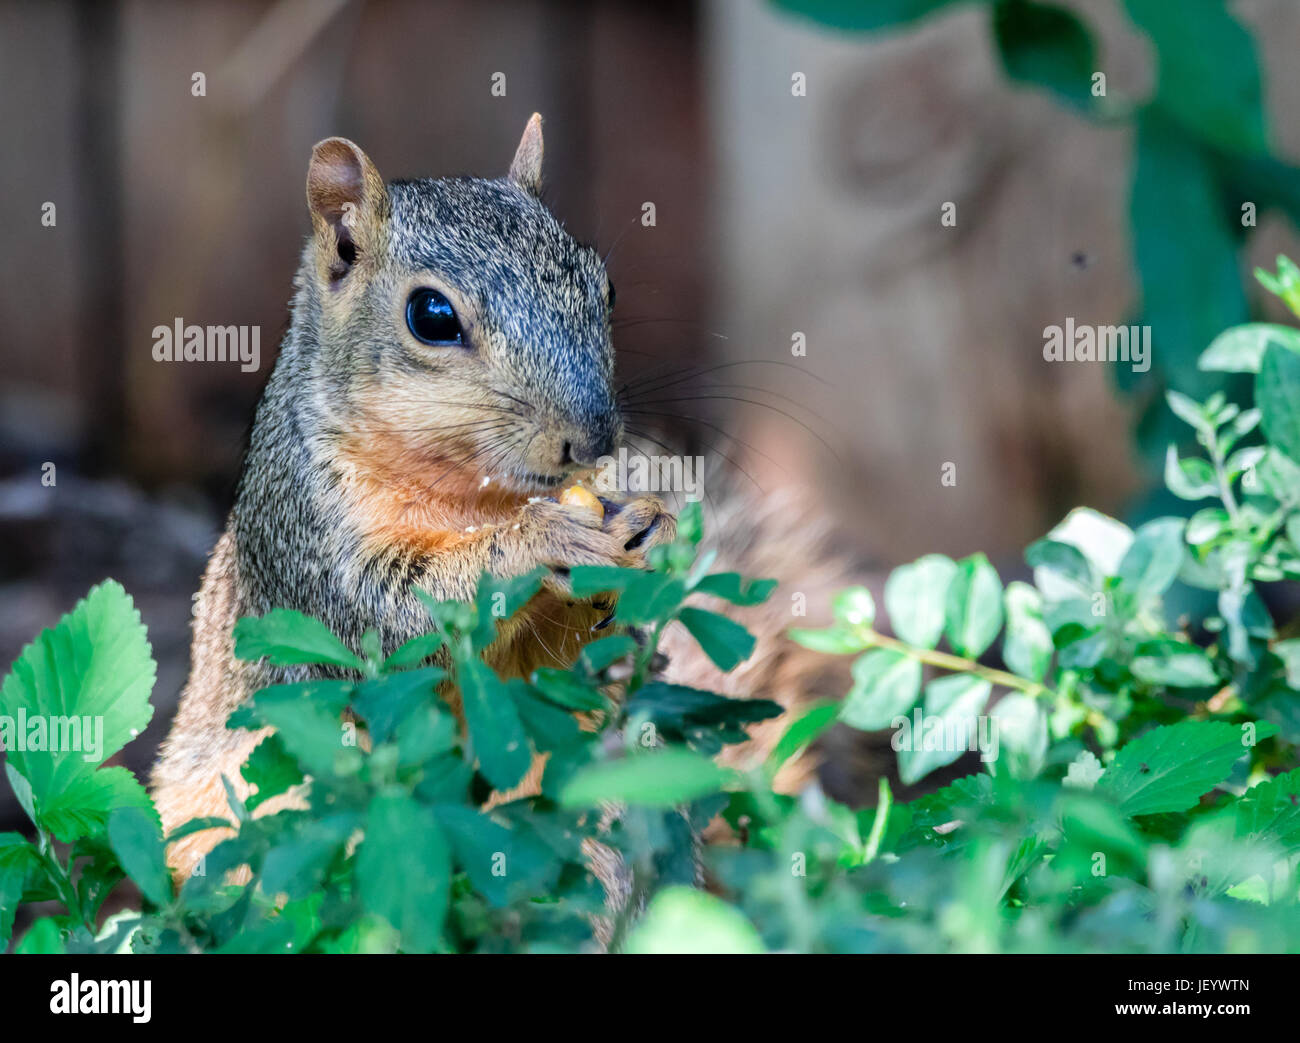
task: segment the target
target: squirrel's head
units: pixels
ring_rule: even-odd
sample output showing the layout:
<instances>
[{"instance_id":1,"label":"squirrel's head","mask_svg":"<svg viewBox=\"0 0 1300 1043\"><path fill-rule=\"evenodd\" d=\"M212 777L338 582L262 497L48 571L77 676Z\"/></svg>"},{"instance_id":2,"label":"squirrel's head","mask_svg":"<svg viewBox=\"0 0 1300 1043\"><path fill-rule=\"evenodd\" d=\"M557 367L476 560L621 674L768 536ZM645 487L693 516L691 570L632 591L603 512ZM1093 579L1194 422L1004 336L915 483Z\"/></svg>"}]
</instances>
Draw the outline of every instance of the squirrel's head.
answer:
<instances>
[{"instance_id":1,"label":"squirrel's head","mask_svg":"<svg viewBox=\"0 0 1300 1043\"><path fill-rule=\"evenodd\" d=\"M413 483L539 493L612 452L622 430L612 384L614 364L609 319L614 294L599 254L573 239L539 200L543 146L540 115L531 117L505 179L453 178L384 182L367 156L354 143L336 136L314 146L306 190L314 229L302 275L310 298L318 303L317 357L327 421L340 437L365 452L366 467L390 470Z\"/></svg>"}]
</instances>

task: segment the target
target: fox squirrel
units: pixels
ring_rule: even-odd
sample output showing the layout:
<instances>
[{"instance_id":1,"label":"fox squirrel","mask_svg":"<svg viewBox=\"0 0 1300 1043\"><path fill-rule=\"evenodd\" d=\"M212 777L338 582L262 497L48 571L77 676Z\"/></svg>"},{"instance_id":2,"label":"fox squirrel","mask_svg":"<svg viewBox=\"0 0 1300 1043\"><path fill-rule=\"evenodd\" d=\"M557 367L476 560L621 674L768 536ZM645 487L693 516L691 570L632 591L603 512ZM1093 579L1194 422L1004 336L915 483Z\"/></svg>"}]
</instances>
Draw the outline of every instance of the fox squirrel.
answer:
<instances>
[{"instance_id":1,"label":"fox squirrel","mask_svg":"<svg viewBox=\"0 0 1300 1043\"><path fill-rule=\"evenodd\" d=\"M543 145L540 116L530 118L505 179L458 178L385 182L360 147L334 136L313 149L306 185L312 228L296 278L291 324L259 404L233 510L206 569L194 612L191 673L151 780L154 799L168 833L192 818L228 814L222 775L246 796L239 768L264 734L225 728L227 716L256 689L304 674L234 658L232 630L238 618L285 606L315 616L355 648L366 629L377 629L386 653L430 626L416 587L440 599L468 599L484 570L503 577L546 565L553 571L540 593L503 627L489 662L502 676L525 676L541 665L569 666L605 613L567 595L565 568L576 565L643 566L649 548L674 538L675 519L660 500L645 495L598 512L546 496L615 448L622 434L610 331L611 289L600 255L572 239L539 199ZM816 674L790 665L795 649L780 636L790 621L788 609L765 608L744 618L760 641L754 661L723 676L682 636L669 634L664 644L677 681L792 704ZM720 523L734 526L761 574L775 575L780 555L754 556L753 547L807 546L814 535L799 514L775 501ZM227 832L211 828L172 844L168 861L181 879ZM802 589L832 588L843 576L826 566L820 576L804 572ZM258 813L273 812L297 799L290 793L264 803ZM776 522L784 530L756 543L747 537ZM755 742L770 744L776 728L769 721ZM536 792L538 765L519 792Z\"/></svg>"}]
</instances>

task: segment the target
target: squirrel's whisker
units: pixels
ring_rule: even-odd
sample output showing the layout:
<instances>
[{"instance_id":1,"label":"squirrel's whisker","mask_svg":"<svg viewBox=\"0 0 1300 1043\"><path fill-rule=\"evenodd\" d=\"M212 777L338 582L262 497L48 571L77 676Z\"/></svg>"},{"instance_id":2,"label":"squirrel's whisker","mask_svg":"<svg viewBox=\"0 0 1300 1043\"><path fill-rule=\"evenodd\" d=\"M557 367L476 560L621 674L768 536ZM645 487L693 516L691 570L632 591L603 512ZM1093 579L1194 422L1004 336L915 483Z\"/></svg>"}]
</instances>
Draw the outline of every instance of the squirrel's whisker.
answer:
<instances>
[{"instance_id":1,"label":"squirrel's whisker","mask_svg":"<svg viewBox=\"0 0 1300 1043\"><path fill-rule=\"evenodd\" d=\"M815 408L800 400L760 385L751 385L726 382L696 385L686 390L690 393L717 391L751 391L763 393L779 399L791 405L807 411L815 416L819 414ZM668 390L672 385L667 385L663 387L646 390L641 394L648 395ZM625 399L629 404L633 404L639 400L639 396L632 396Z\"/></svg>"},{"instance_id":2,"label":"squirrel's whisker","mask_svg":"<svg viewBox=\"0 0 1300 1043\"><path fill-rule=\"evenodd\" d=\"M743 474L760 493L765 492L761 485L732 457L717 447L716 443L705 442L701 439L707 449L716 453ZM670 454L674 452L672 448L643 430L632 432L640 437L650 440ZM649 455L640 450L635 450L644 456Z\"/></svg>"},{"instance_id":3,"label":"squirrel's whisker","mask_svg":"<svg viewBox=\"0 0 1300 1043\"><path fill-rule=\"evenodd\" d=\"M608 266L609 261L618 245L632 228L640 219L640 215L633 215L633 217L627 222L622 230L616 237L614 241L602 259L602 265Z\"/></svg>"},{"instance_id":4,"label":"squirrel's whisker","mask_svg":"<svg viewBox=\"0 0 1300 1043\"><path fill-rule=\"evenodd\" d=\"M490 431L515 427L515 421L508 418L489 418L485 420L472 421L461 424L432 424L425 426L404 427L396 430L409 433L429 431L448 431L469 429L471 431Z\"/></svg>"},{"instance_id":5,"label":"squirrel's whisker","mask_svg":"<svg viewBox=\"0 0 1300 1043\"><path fill-rule=\"evenodd\" d=\"M815 408L799 400L764 387L751 385L726 383L717 383L689 389L692 394L719 391L751 391L769 395L796 408L806 411L814 418L821 419L820 415ZM626 406L638 405L652 401L630 396L624 402ZM667 402L690 401L691 399L683 395L657 400L659 402ZM765 402L746 399L752 404L768 406Z\"/></svg>"},{"instance_id":6,"label":"squirrel's whisker","mask_svg":"<svg viewBox=\"0 0 1300 1043\"><path fill-rule=\"evenodd\" d=\"M669 323L694 326L700 330L706 335L715 339L728 340L727 336L716 331L707 329L695 320L674 317L654 316L646 316L644 317L631 317L611 321L611 328L616 330L636 327L644 325Z\"/></svg>"},{"instance_id":7,"label":"squirrel's whisker","mask_svg":"<svg viewBox=\"0 0 1300 1043\"><path fill-rule=\"evenodd\" d=\"M787 474L789 473L778 461L749 442L735 435L718 425L699 417L671 412L655 411L636 409L627 409L628 413L663 417L698 423L763 458Z\"/></svg>"},{"instance_id":8,"label":"squirrel's whisker","mask_svg":"<svg viewBox=\"0 0 1300 1043\"><path fill-rule=\"evenodd\" d=\"M526 402L506 392L499 389L494 389L496 393L525 408L525 409L529 408L529 404ZM523 415L517 413L516 411L516 415Z\"/></svg>"},{"instance_id":9,"label":"squirrel's whisker","mask_svg":"<svg viewBox=\"0 0 1300 1043\"><path fill-rule=\"evenodd\" d=\"M690 367L680 375L662 385L666 388L687 380L704 376L714 372L743 365L774 365L792 369L811 378L821 384L829 386L827 381L804 367L778 360L764 359L755 359L751 360L741 360L702 367ZM638 379L629 383L627 388L633 388L643 384L663 379L663 374ZM642 388L646 393L660 388L651 389Z\"/></svg>"},{"instance_id":10,"label":"squirrel's whisker","mask_svg":"<svg viewBox=\"0 0 1300 1043\"><path fill-rule=\"evenodd\" d=\"M427 487L433 489L448 476L456 471L473 463L487 450L495 447L500 442L495 439L490 441L488 447L478 447L456 460Z\"/></svg>"},{"instance_id":11,"label":"squirrel's whisker","mask_svg":"<svg viewBox=\"0 0 1300 1043\"><path fill-rule=\"evenodd\" d=\"M642 405L672 404L676 402L703 401L730 401L769 409L796 424L816 439L827 450L838 465L843 466L843 460L826 439L801 419L773 405L738 396L716 395L698 395L698 396L642 401L637 404Z\"/></svg>"},{"instance_id":12,"label":"squirrel's whisker","mask_svg":"<svg viewBox=\"0 0 1300 1043\"><path fill-rule=\"evenodd\" d=\"M674 508L674 513L679 513L685 504L684 493L679 490L661 490L660 495L664 497L670 497ZM707 489L701 489L701 495L702 503L716 516L719 510L716 500ZM630 433L637 437L653 442L671 453L672 449L644 430L637 430L629 429ZM630 445L629 450L635 454L648 459L649 455L642 448Z\"/></svg>"}]
</instances>

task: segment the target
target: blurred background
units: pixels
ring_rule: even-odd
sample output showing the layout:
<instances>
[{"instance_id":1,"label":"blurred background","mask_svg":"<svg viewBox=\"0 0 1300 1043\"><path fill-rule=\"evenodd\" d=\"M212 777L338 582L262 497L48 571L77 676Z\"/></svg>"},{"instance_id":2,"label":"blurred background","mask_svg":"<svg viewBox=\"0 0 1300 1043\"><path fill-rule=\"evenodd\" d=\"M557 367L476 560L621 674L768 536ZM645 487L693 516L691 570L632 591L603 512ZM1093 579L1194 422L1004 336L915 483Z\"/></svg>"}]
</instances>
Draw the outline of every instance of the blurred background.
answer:
<instances>
[{"instance_id":1,"label":"blurred background","mask_svg":"<svg viewBox=\"0 0 1300 1043\"><path fill-rule=\"evenodd\" d=\"M312 143L335 133L357 140L387 177L504 173L529 113L545 114L547 201L576 236L610 253L621 370L639 386L643 421L733 461L760 494L797 482L823 503L862 567L881 571L924 552L987 552L1007 577L1023 568L1019 552L1080 502L1132 520L1167 507L1151 492L1167 440L1180 437L1160 404L1167 386L1204 395L1223 375L1197 373L1193 360L1220 328L1253 315L1282 319L1248 278L1251 265L1297 249L1291 219L1300 212L1300 5L1291 0L1081 0L1050 5L1026 0L662 0L642 3L583 0L191 0L187 2L0 1L0 228L0 661L7 662L101 578L119 578L141 606L160 666L154 724L125 760L145 772L187 672L190 599L229 505L253 405L275 355L307 220L303 185ZM1078 323L1151 325L1152 369L1043 361L1043 328ZM262 365L154 363L152 328L175 322L261 327Z\"/></svg>"}]
</instances>

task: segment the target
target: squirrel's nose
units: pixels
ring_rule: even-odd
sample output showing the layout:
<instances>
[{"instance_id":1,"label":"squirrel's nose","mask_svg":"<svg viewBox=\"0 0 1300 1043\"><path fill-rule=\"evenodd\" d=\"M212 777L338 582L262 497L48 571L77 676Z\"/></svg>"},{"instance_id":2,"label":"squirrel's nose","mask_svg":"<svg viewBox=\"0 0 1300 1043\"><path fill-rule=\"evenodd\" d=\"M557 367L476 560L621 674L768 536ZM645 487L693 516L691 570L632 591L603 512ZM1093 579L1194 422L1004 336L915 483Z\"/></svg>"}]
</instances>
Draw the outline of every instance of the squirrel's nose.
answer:
<instances>
[{"instance_id":1,"label":"squirrel's nose","mask_svg":"<svg viewBox=\"0 0 1300 1043\"><path fill-rule=\"evenodd\" d=\"M576 465L582 467L591 467L596 465L602 457L611 456L614 450L615 437L612 432L593 437L588 437L564 442L562 450L562 466Z\"/></svg>"}]
</instances>

